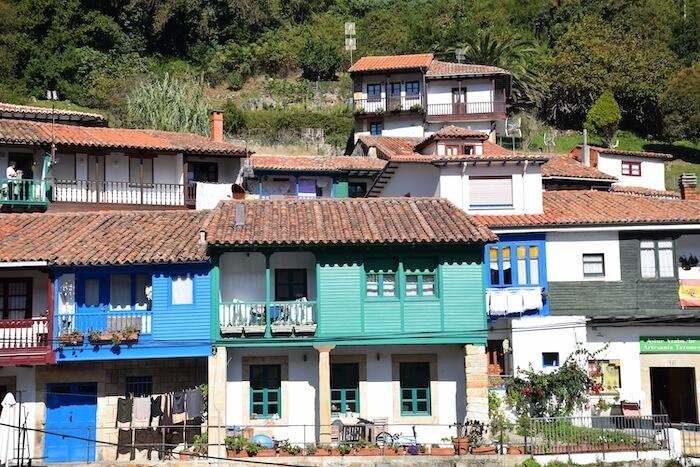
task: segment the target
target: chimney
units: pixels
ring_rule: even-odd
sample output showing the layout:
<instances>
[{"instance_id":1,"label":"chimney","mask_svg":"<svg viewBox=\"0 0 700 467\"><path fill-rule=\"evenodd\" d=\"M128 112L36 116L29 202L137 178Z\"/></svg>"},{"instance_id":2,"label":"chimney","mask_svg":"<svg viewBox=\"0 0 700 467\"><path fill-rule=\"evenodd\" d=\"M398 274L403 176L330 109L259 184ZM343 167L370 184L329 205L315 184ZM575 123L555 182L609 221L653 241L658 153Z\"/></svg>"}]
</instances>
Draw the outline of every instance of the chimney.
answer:
<instances>
[{"instance_id":1,"label":"chimney","mask_svg":"<svg viewBox=\"0 0 700 467\"><path fill-rule=\"evenodd\" d=\"M368 157L373 158L377 158L377 150L376 146L371 146L368 148L367 155Z\"/></svg>"},{"instance_id":2,"label":"chimney","mask_svg":"<svg viewBox=\"0 0 700 467\"><path fill-rule=\"evenodd\" d=\"M209 123L210 121L210 137L212 141L219 142L224 142L223 116L223 112L218 110L214 110L210 112Z\"/></svg>"},{"instance_id":3,"label":"chimney","mask_svg":"<svg viewBox=\"0 0 700 467\"><path fill-rule=\"evenodd\" d=\"M697 182L697 175L693 173L683 173L679 178L679 183L681 198L685 200L700 200L700 195L696 192Z\"/></svg>"},{"instance_id":4,"label":"chimney","mask_svg":"<svg viewBox=\"0 0 700 467\"><path fill-rule=\"evenodd\" d=\"M235 205L235 225L237 226L241 226L245 225L245 216L246 218L245 209L245 205L241 202L237 202Z\"/></svg>"},{"instance_id":5,"label":"chimney","mask_svg":"<svg viewBox=\"0 0 700 467\"><path fill-rule=\"evenodd\" d=\"M583 137L582 158L582 162L584 166L589 167L591 166L590 151L590 147L588 144L588 134L587 129L583 129Z\"/></svg>"}]
</instances>

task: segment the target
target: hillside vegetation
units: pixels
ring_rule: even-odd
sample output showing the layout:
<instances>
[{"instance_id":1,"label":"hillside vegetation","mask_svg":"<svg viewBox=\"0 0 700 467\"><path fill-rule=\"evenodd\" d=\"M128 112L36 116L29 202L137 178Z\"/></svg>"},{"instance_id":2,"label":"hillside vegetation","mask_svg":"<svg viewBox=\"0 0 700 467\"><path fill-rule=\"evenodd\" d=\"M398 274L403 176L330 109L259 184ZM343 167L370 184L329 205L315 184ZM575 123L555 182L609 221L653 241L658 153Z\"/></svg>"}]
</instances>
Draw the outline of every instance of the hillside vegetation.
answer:
<instances>
[{"instance_id":1,"label":"hillside vegetation","mask_svg":"<svg viewBox=\"0 0 700 467\"><path fill-rule=\"evenodd\" d=\"M42 98L47 89L56 89L61 97L75 105L107 112L116 126L144 124L138 108L159 82L168 79L201 87L210 107L227 105L232 122L228 129L282 128L296 130L311 125L321 125L334 144L341 144L351 127L351 116L342 103L350 94L349 79L342 72L349 66L349 56L344 49L344 21L356 21L358 48L353 55L433 52L440 58L453 60L455 47L465 47L469 61L506 67L514 73L512 108L558 129L581 129L592 104L605 91L610 91L621 109L621 128L646 138L668 141L700 140L700 0L317 0L109 0L0 0L0 100L23 103ZM175 107L158 110L166 116L198 104L176 89L177 99L164 99ZM182 129L205 132L198 118L186 118ZM161 126L157 118L149 120L151 126Z\"/></svg>"}]
</instances>

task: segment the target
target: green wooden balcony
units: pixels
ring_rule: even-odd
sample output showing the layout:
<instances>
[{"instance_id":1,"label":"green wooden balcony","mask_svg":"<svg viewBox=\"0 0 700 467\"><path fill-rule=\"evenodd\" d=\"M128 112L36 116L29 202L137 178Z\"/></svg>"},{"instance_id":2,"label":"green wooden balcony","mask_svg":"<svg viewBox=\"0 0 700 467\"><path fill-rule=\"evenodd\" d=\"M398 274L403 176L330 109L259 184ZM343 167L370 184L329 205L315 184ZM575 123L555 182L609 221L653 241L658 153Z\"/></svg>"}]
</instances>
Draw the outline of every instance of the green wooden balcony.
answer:
<instances>
[{"instance_id":1,"label":"green wooden balcony","mask_svg":"<svg viewBox=\"0 0 700 467\"><path fill-rule=\"evenodd\" d=\"M316 331L316 302L297 300L299 301L280 301L267 303L263 301L247 302L238 301L232 302L221 302L219 308L219 321L221 335L225 337L248 337L305 336L314 335Z\"/></svg>"},{"instance_id":2,"label":"green wooden balcony","mask_svg":"<svg viewBox=\"0 0 700 467\"><path fill-rule=\"evenodd\" d=\"M48 180L20 179L0 179L0 205L4 207L6 206L15 207L46 207L48 204L47 192L49 185Z\"/></svg>"}]
</instances>

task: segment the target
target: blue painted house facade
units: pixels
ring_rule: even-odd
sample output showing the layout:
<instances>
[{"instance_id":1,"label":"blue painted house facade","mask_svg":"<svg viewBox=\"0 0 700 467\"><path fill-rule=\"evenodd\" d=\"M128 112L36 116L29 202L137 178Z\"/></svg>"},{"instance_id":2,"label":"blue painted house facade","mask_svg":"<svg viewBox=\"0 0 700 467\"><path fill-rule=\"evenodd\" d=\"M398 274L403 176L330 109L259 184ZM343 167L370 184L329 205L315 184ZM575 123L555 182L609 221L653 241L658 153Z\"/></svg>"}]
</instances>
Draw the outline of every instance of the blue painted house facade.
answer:
<instances>
[{"instance_id":1,"label":"blue painted house facade","mask_svg":"<svg viewBox=\"0 0 700 467\"><path fill-rule=\"evenodd\" d=\"M54 302L58 305L54 317L54 347L57 363L84 361L188 357L207 356L210 351L209 334L209 320L211 293L210 267L207 262L162 265L116 266L87 266L71 268L55 268L54 275L56 283Z\"/></svg>"}]
</instances>

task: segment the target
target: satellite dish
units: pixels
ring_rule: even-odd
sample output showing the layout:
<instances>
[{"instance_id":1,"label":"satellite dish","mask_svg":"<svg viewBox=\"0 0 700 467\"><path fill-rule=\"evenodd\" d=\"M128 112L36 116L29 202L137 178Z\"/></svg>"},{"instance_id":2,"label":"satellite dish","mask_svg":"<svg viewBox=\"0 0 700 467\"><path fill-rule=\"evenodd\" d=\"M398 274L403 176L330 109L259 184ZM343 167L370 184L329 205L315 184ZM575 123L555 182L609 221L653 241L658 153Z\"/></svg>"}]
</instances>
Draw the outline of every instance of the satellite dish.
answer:
<instances>
[{"instance_id":1,"label":"satellite dish","mask_svg":"<svg viewBox=\"0 0 700 467\"><path fill-rule=\"evenodd\" d=\"M511 117L506 119L505 130L506 132L506 136L511 137L516 137L520 138L522 136L521 127L521 117L513 118L515 117Z\"/></svg>"},{"instance_id":2,"label":"satellite dish","mask_svg":"<svg viewBox=\"0 0 700 467\"><path fill-rule=\"evenodd\" d=\"M466 52L464 48L456 48L455 51L455 58L458 63L462 63L465 59Z\"/></svg>"}]
</instances>

